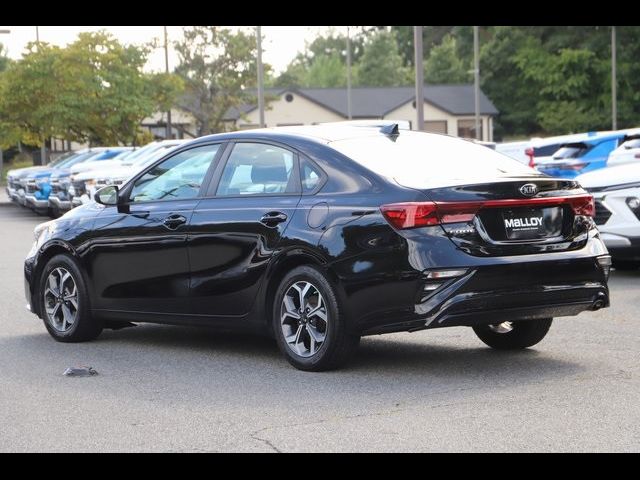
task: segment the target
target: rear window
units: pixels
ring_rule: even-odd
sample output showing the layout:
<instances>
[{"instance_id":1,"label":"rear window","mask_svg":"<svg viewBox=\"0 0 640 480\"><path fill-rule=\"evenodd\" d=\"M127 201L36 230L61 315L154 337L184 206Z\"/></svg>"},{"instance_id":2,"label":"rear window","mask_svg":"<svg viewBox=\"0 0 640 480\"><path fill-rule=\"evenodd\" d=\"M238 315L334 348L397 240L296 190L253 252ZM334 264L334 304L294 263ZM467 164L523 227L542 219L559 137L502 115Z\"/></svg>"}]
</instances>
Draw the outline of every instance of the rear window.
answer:
<instances>
[{"instance_id":1,"label":"rear window","mask_svg":"<svg viewBox=\"0 0 640 480\"><path fill-rule=\"evenodd\" d=\"M564 146L557 151L553 156L554 159L570 159L579 158L586 154L590 150L591 146L584 144L581 143L577 144L569 144Z\"/></svg>"},{"instance_id":2,"label":"rear window","mask_svg":"<svg viewBox=\"0 0 640 480\"><path fill-rule=\"evenodd\" d=\"M330 142L329 146L342 153L377 174L394 179L402 185L413 188L431 188L496 180L496 178L518 175L541 175L540 173L507 156L481 145L449 136L409 131L402 131L395 139L380 135L347 139Z\"/></svg>"},{"instance_id":3,"label":"rear window","mask_svg":"<svg viewBox=\"0 0 640 480\"><path fill-rule=\"evenodd\" d=\"M542 146L538 147L534 147L534 157L544 157L551 156L560 148L562 144L553 144L551 145Z\"/></svg>"},{"instance_id":4,"label":"rear window","mask_svg":"<svg viewBox=\"0 0 640 480\"><path fill-rule=\"evenodd\" d=\"M626 141L623 145L625 149L627 149L640 148L640 138L636 139L634 139Z\"/></svg>"}]
</instances>

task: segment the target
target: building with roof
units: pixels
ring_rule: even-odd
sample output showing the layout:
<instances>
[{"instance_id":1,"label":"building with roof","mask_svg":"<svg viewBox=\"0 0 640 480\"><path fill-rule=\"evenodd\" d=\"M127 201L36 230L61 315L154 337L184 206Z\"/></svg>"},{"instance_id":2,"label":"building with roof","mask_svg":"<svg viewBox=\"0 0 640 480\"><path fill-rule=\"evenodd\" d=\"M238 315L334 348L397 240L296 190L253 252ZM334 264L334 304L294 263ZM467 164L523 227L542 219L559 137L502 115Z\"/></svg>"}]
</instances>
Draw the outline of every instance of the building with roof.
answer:
<instances>
[{"instance_id":1,"label":"building with roof","mask_svg":"<svg viewBox=\"0 0 640 480\"><path fill-rule=\"evenodd\" d=\"M266 105L265 112L265 122L267 127L295 125L305 125L348 120L346 88L273 88L265 90ZM461 84L457 85L424 85L424 114L426 131L449 134L462 137L475 138L474 88L472 84ZM352 119L387 119L408 121L413 127L416 118L414 86L407 87L353 87L351 97ZM228 111L225 117L229 130L259 128L259 115L257 104L246 104ZM482 91L480 97L481 139L485 141L493 141L493 118L499 112Z\"/></svg>"}]
</instances>

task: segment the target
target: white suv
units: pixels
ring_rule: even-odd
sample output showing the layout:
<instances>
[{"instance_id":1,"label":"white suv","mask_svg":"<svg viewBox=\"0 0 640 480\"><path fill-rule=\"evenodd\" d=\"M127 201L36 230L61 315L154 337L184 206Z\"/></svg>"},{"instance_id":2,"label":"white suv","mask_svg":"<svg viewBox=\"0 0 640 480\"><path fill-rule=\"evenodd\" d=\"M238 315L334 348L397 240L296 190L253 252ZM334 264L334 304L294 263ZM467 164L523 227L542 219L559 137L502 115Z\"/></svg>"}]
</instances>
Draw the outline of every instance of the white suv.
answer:
<instances>
[{"instance_id":1,"label":"white suv","mask_svg":"<svg viewBox=\"0 0 640 480\"><path fill-rule=\"evenodd\" d=\"M579 175L576 179L580 184L594 196L596 207L595 221L601 233L601 237L609 250L616 267L620 269L634 269L640 267L640 162L632 164L610 167Z\"/></svg>"}]
</instances>

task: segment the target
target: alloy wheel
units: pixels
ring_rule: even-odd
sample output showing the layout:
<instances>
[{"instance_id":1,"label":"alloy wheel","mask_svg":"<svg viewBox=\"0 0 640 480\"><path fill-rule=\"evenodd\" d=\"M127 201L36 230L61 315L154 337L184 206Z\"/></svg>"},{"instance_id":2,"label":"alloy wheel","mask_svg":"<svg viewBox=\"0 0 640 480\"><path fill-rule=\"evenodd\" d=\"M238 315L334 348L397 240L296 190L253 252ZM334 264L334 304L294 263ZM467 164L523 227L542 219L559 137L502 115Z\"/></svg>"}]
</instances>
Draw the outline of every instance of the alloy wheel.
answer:
<instances>
[{"instance_id":1,"label":"alloy wheel","mask_svg":"<svg viewBox=\"0 0 640 480\"><path fill-rule=\"evenodd\" d=\"M61 333L70 330L76 321L78 313L78 289L75 281L71 273L63 267L57 267L49 274L44 294L44 300L45 310L49 324L56 330Z\"/></svg>"},{"instance_id":2,"label":"alloy wheel","mask_svg":"<svg viewBox=\"0 0 640 480\"><path fill-rule=\"evenodd\" d=\"M299 281L290 286L283 298L281 306L281 328L287 346L292 352L301 357L307 358L312 356L318 352L325 340L326 336L329 318L326 304L318 288L306 281Z\"/></svg>"}]
</instances>

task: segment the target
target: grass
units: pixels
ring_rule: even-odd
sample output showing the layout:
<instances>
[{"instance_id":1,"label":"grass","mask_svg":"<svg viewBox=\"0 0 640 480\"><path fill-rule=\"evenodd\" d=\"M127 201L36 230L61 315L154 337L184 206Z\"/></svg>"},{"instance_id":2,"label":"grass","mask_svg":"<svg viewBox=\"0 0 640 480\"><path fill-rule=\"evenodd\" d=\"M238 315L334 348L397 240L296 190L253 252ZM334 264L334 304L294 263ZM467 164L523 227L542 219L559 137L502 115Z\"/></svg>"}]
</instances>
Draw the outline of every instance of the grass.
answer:
<instances>
[{"instance_id":1,"label":"grass","mask_svg":"<svg viewBox=\"0 0 640 480\"><path fill-rule=\"evenodd\" d=\"M0 180L0 185L5 186L6 184L6 177L9 170L27 167L33 166L33 160L20 160L10 163L4 163L2 170L2 177Z\"/></svg>"}]
</instances>

